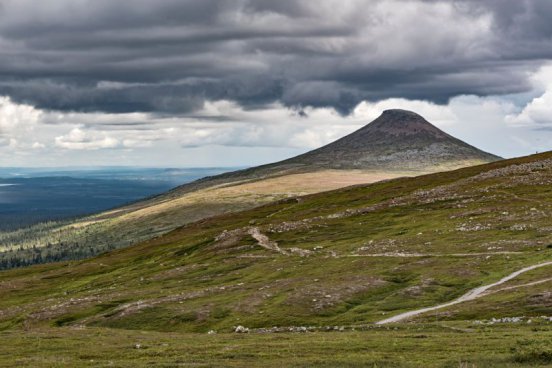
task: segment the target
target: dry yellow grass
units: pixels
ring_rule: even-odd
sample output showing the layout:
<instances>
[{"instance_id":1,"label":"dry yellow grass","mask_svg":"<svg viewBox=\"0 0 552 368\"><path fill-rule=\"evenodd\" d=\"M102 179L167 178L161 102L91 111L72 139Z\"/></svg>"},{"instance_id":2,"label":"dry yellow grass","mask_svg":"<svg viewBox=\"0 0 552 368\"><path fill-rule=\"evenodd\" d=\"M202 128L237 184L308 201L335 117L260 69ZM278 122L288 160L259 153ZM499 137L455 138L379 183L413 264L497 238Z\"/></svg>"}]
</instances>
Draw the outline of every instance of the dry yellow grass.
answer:
<instances>
[{"instance_id":1,"label":"dry yellow grass","mask_svg":"<svg viewBox=\"0 0 552 368\"><path fill-rule=\"evenodd\" d=\"M323 170L315 172L291 174L268 178L255 181L237 182L210 187L186 193L176 198L170 197L152 202L148 202L105 212L93 217L93 222L86 221L81 223L71 224L78 227L87 226L97 220L109 218L115 223L150 218L163 214L167 217L177 215L180 219L180 224L194 221L231 210L242 210L283 198L310 194L337 189L358 184L367 184L399 177L420 175L434 172L445 171L485 163L477 160L463 160L435 166L424 171L386 171L364 170ZM169 225L170 219L161 220Z\"/></svg>"},{"instance_id":2,"label":"dry yellow grass","mask_svg":"<svg viewBox=\"0 0 552 368\"><path fill-rule=\"evenodd\" d=\"M415 174L411 172L373 172L357 170L326 170L318 172L295 174L277 177L234 185L213 187L192 192L175 199L169 199L154 205L132 211L121 216L120 220L132 220L143 217L158 214L177 209L183 209L187 207L210 203L232 203L255 202L260 204L287 197L316 193L359 184L365 184L403 176L411 176Z\"/></svg>"}]
</instances>

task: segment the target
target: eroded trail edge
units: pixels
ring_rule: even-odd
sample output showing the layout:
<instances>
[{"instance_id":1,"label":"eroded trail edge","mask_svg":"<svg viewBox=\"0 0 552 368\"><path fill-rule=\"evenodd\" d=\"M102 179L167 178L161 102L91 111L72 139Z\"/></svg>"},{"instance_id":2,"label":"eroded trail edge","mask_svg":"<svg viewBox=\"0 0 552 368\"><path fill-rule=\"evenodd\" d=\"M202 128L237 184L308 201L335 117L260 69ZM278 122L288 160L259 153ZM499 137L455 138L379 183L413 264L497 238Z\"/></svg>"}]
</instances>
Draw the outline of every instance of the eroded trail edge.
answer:
<instances>
[{"instance_id":1,"label":"eroded trail edge","mask_svg":"<svg viewBox=\"0 0 552 368\"><path fill-rule=\"evenodd\" d=\"M469 291L458 298L449 302L430 307L415 310L399 314L395 316L376 322L379 325L400 322L415 316L461 303L479 298L485 295L487 290L513 279L526 272L539 268L552 265L552 261L542 263L526 267L514 272L494 283L478 287Z\"/></svg>"}]
</instances>

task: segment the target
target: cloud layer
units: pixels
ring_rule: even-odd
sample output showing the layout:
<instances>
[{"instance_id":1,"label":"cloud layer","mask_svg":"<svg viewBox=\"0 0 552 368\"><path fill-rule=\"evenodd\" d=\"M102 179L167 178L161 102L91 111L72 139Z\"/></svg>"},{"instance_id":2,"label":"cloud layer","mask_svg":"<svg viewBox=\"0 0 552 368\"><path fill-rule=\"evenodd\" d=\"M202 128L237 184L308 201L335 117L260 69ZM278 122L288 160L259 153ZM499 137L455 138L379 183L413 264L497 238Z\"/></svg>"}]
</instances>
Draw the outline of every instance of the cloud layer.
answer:
<instances>
[{"instance_id":1,"label":"cloud layer","mask_svg":"<svg viewBox=\"0 0 552 368\"><path fill-rule=\"evenodd\" d=\"M123 1L101 0L0 0L0 152L11 152L12 164L48 164L90 161L151 164L168 155L174 157L169 164L227 164L212 145L229 147L225 158L239 157L239 163L252 164L284 157L327 143L348 133L375 118L382 109L400 107L415 110L448 131L496 153L508 156L549 148L536 138L544 139L552 127L552 27L552 2L547 0L373 0L274 1L270 0L127 0ZM481 132L488 132L498 142L483 140ZM265 152L251 159L247 155L254 149ZM0 164L11 164L6 157Z\"/></svg>"},{"instance_id":2,"label":"cloud layer","mask_svg":"<svg viewBox=\"0 0 552 368\"><path fill-rule=\"evenodd\" d=\"M141 111L174 114L185 114L201 109L205 101L230 100L248 108L279 102L288 107L331 107L346 115L362 100L375 101L392 97L427 100L442 103L459 94L483 95L515 93L529 90L527 73L536 70L544 60L552 58L552 4L546 0L460 1L412 1L408 0L366 1L355 0L287 1L206 0L198 1L166 0L153 1L137 0L116 1L54 0L39 2L32 0L0 0L0 95L9 95L15 101L46 109L82 111L125 112Z\"/></svg>"}]
</instances>

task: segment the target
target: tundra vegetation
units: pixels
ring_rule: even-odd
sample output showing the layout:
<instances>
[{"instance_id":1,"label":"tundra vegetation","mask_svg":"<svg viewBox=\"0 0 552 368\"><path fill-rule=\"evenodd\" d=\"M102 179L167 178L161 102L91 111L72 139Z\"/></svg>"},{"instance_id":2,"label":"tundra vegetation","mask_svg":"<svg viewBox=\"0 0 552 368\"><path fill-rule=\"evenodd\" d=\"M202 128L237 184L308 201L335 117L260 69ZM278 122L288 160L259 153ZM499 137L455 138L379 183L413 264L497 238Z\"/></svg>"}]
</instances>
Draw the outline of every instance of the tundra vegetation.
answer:
<instances>
[{"instance_id":1,"label":"tundra vegetation","mask_svg":"<svg viewBox=\"0 0 552 368\"><path fill-rule=\"evenodd\" d=\"M552 314L551 266L537 267L486 290L479 298L429 312L394 324L376 325L379 321L404 312L446 303L475 288L494 283L520 269L552 261L552 228L549 220L552 210L552 152L412 178L401 178L281 200L241 212L216 216L187 224L164 235L127 248L116 250L87 260L60 262L0 272L0 323L4 360L13 365L45 366L98 365L133 366L201 365L212 366L382 366L517 367L551 363L549 346Z\"/></svg>"}]
</instances>

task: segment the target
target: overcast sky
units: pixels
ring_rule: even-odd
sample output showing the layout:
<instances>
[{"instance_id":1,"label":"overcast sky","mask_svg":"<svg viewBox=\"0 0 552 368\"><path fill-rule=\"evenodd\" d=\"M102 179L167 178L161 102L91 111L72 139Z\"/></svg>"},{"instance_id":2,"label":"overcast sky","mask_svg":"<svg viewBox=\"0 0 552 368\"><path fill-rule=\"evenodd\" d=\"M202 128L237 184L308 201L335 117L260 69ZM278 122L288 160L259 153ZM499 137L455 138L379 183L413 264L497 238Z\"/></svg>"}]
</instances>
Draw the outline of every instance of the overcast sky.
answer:
<instances>
[{"instance_id":1,"label":"overcast sky","mask_svg":"<svg viewBox=\"0 0 552 368\"><path fill-rule=\"evenodd\" d=\"M362 0L292 0L195 0L0 0L0 166L134 165L145 166L243 166L275 161L326 144L365 125L387 108L403 108L416 111L442 129L485 150L508 157L552 149L552 0L464 0L452 1Z\"/></svg>"}]
</instances>

